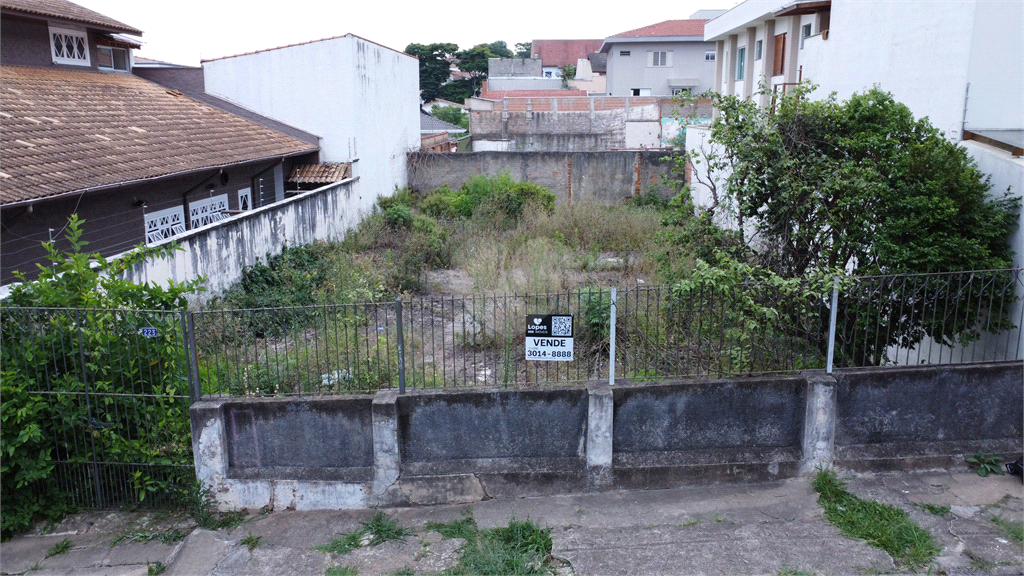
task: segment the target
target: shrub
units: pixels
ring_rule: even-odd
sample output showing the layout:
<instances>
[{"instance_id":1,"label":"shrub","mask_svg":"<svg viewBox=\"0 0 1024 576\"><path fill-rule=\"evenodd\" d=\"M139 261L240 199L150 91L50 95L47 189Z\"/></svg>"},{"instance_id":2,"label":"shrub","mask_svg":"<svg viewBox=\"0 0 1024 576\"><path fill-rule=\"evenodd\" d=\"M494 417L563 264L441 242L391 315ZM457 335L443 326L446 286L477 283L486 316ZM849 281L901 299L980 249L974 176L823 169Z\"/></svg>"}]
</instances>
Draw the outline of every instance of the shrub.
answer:
<instances>
[{"instance_id":1,"label":"shrub","mask_svg":"<svg viewBox=\"0 0 1024 576\"><path fill-rule=\"evenodd\" d=\"M384 210L385 221L390 228L395 229L407 229L411 227L413 219L413 215L411 209L406 205L398 204Z\"/></svg>"}]
</instances>

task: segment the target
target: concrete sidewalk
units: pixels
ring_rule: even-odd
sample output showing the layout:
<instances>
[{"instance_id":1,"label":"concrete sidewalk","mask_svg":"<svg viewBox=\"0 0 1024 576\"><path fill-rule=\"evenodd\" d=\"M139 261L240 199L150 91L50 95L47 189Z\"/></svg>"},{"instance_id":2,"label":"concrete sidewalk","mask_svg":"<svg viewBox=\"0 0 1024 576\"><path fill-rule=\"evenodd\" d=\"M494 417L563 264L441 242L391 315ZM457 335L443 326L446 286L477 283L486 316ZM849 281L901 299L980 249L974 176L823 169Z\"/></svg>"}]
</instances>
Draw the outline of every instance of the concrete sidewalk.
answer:
<instances>
[{"instance_id":1,"label":"concrete sidewalk","mask_svg":"<svg viewBox=\"0 0 1024 576\"><path fill-rule=\"evenodd\" d=\"M126 533L172 529L191 530L187 520L151 514L114 512L80 514L45 533L21 536L0 545L0 568L4 574L59 575L147 575L147 561L167 566L166 576L321 574L332 565L355 566L359 575L440 572L458 563L460 540L445 540L424 528L428 521L447 522L461 517L469 507L481 528L507 525L511 518L530 519L552 530L553 556L561 560L560 575L699 574L854 574L899 572L888 553L843 536L824 519L808 477L771 482L689 486L666 490L610 492L504 500L494 499L471 504L385 510L401 525L415 530L405 541L358 549L342 556L318 552L313 547L360 528L373 511L274 512L257 514L232 531L193 530L182 542L164 544L156 540L111 546L112 540ZM942 548L931 573L962 574L1024 574L1022 545L991 519L995 517L1018 523L1024 521L1024 489L1018 477L998 476L982 478L970 471L856 475L844 478L851 493L905 509L914 522L931 532ZM47 550L67 537L73 543L69 552L47 558ZM939 517L914 504L951 506L951 513ZM239 541L250 534L261 539L252 552Z\"/></svg>"}]
</instances>

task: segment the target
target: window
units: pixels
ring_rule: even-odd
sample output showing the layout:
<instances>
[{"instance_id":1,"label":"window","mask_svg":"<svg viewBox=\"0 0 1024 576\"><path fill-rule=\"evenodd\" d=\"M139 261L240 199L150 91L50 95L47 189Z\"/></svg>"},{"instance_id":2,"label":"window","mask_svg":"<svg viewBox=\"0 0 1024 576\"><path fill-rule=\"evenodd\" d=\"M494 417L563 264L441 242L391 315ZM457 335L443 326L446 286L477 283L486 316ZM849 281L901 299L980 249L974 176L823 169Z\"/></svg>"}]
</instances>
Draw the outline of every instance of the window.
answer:
<instances>
[{"instance_id":1,"label":"window","mask_svg":"<svg viewBox=\"0 0 1024 576\"><path fill-rule=\"evenodd\" d=\"M239 210L245 211L252 209L251 192L251 188L244 188L237 191L238 197L238 202Z\"/></svg>"},{"instance_id":2,"label":"window","mask_svg":"<svg viewBox=\"0 0 1024 576\"><path fill-rule=\"evenodd\" d=\"M761 60L763 55L763 40L757 40L755 46L755 60Z\"/></svg>"},{"instance_id":3,"label":"window","mask_svg":"<svg viewBox=\"0 0 1024 576\"><path fill-rule=\"evenodd\" d=\"M84 66L91 66L90 62L87 36L85 32L67 29L50 27L50 31L52 59L54 63Z\"/></svg>"},{"instance_id":4,"label":"window","mask_svg":"<svg viewBox=\"0 0 1024 576\"><path fill-rule=\"evenodd\" d=\"M801 28L801 41L800 48L802 49L804 46L804 40L811 36L812 28L812 24L804 24Z\"/></svg>"},{"instance_id":5,"label":"window","mask_svg":"<svg viewBox=\"0 0 1024 576\"><path fill-rule=\"evenodd\" d=\"M692 93L690 88L672 88L671 93L673 96L678 95L683 95L688 96Z\"/></svg>"},{"instance_id":6,"label":"window","mask_svg":"<svg viewBox=\"0 0 1024 576\"><path fill-rule=\"evenodd\" d=\"M552 71L549 70L544 72L544 76L548 78L552 77Z\"/></svg>"},{"instance_id":7,"label":"window","mask_svg":"<svg viewBox=\"0 0 1024 576\"><path fill-rule=\"evenodd\" d=\"M190 228L194 229L212 223L222 220L225 216L223 212L228 209L228 197L226 193L212 198L194 200L189 202Z\"/></svg>"},{"instance_id":8,"label":"window","mask_svg":"<svg viewBox=\"0 0 1024 576\"><path fill-rule=\"evenodd\" d=\"M716 57L716 53L713 51L708 51L706 52L705 53L705 61L715 61Z\"/></svg>"},{"instance_id":9,"label":"window","mask_svg":"<svg viewBox=\"0 0 1024 576\"><path fill-rule=\"evenodd\" d=\"M742 47L737 50L736 65L736 80L744 80L745 64L745 59L746 47Z\"/></svg>"},{"instance_id":10,"label":"window","mask_svg":"<svg viewBox=\"0 0 1024 576\"><path fill-rule=\"evenodd\" d=\"M785 57L786 33L775 36L775 46L773 66L773 76L782 75L785 71L784 63Z\"/></svg>"},{"instance_id":11,"label":"window","mask_svg":"<svg viewBox=\"0 0 1024 576\"><path fill-rule=\"evenodd\" d=\"M672 67L672 51L647 51L647 63L648 67Z\"/></svg>"},{"instance_id":12,"label":"window","mask_svg":"<svg viewBox=\"0 0 1024 576\"><path fill-rule=\"evenodd\" d=\"M631 52L627 50L624 50L619 52L619 56L622 57L629 57L631 54Z\"/></svg>"},{"instance_id":13,"label":"window","mask_svg":"<svg viewBox=\"0 0 1024 576\"><path fill-rule=\"evenodd\" d=\"M121 48L99 46L97 49L97 64L100 69L123 71L129 71L129 65L128 50Z\"/></svg>"},{"instance_id":14,"label":"window","mask_svg":"<svg viewBox=\"0 0 1024 576\"><path fill-rule=\"evenodd\" d=\"M651 96L651 88L634 88L630 90L632 96Z\"/></svg>"},{"instance_id":15,"label":"window","mask_svg":"<svg viewBox=\"0 0 1024 576\"><path fill-rule=\"evenodd\" d=\"M146 242L151 244L173 236L185 232L184 217L184 208L181 206L174 207L145 214Z\"/></svg>"}]
</instances>

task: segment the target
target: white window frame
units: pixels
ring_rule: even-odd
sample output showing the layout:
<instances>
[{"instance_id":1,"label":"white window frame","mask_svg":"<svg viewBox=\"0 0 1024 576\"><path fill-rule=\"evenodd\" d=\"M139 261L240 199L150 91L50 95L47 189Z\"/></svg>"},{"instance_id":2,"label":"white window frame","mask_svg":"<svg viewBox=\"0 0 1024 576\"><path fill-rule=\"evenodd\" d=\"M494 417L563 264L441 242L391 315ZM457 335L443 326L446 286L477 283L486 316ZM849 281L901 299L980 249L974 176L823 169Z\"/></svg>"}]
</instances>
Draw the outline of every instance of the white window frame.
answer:
<instances>
[{"instance_id":1,"label":"white window frame","mask_svg":"<svg viewBox=\"0 0 1024 576\"><path fill-rule=\"evenodd\" d=\"M755 48L754 57L755 61L760 61L763 56L763 40L757 40L755 44Z\"/></svg>"},{"instance_id":2,"label":"white window frame","mask_svg":"<svg viewBox=\"0 0 1024 576\"><path fill-rule=\"evenodd\" d=\"M73 65L78 66L91 66L90 51L87 31L49 26L49 39L52 61L57 64ZM82 58L74 57L68 57L58 54L54 41L57 35L62 36L61 41L66 44L67 39L71 39L76 41L80 41L83 49ZM79 53L78 47L78 42L74 42L75 46L75 54Z\"/></svg>"},{"instance_id":3,"label":"white window frame","mask_svg":"<svg viewBox=\"0 0 1024 576\"><path fill-rule=\"evenodd\" d=\"M675 96L684 92L688 94L692 92L692 88L671 88L671 95Z\"/></svg>"},{"instance_id":4,"label":"white window frame","mask_svg":"<svg viewBox=\"0 0 1024 576\"><path fill-rule=\"evenodd\" d=\"M185 232L184 210L184 206L177 206L166 209L147 213L144 216L146 232L146 240L147 244L152 244Z\"/></svg>"},{"instance_id":5,"label":"white window frame","mask_svg":"<svg viewBox=\"0 0 1024 576\"><path fill-rule=\"evenodd\" d=\"M673 51L647 51L647 67L657 67L664 68L673 66L673 56L672 58Z\"/></svg>"},{"instance_id":6,"label":"white window frame","mask_svg":"<svg viewBox=\"0 0 1024 576\"><path fill-rule=\"evenodd\" d=\"M245 188L241 189L237 191L238 198L238 202L239 210L243 211L250 210L253 208L252 202L251 197L252 199L251 188Z\"/></svg>"},{"instance_id":7,"label":"white window frame","mask_svg":"<svg viewBox=\"0 0 1024 576\"><path fill-rule=\"evenodd\" d=\"M745 74L745 66L746 52L747 46L737 48L737 53L735 75L735 80L739 81L744 80Z\"/></svg>"},{"instance_id":8,"label":"white window frame","mask_svg":"<svg viewBox=\"0 0 1024 576\"><path fill-rule=\"evenodd\" d=\"M705 54L705 58L704 58L706 62L712 62L716 60L716 52L714 51L706 51Z\"/></svg>"},{"instance_id":9,"label":"white window frame","mask_svg":"<svg viewBox=\"0 0 1024 576\"><path fill-rule=\"evenodd\" d=\"M225 212L228 208L228 196L226 193L214 197L189 201L189 217L191 230L193 229L220 221L226 217Z\"/></svg>"},{"instance_id":10,"label":"white window frame","mask_svg":"<svg viewBox=\"0 0 1024 576\"><path fill-rule=\"evenodd\" d=\"M631 91L631 96L637 96L641 97L646 96L651 96L651 88L633 88L629 90Z\"/></svg>"},{"instance_id":11,"label":"white window frame","mask_svg":"<svg viewBox=\"0 0 1024 576\"><path fill-rule=\"evenodd\" d=\"M97 66L99 70L108 70L118 72L130 72L131 66L131 60L130 51L124 48L107 46L97 46L98 57ZM121 69L116 67L116 60L114 57L114 50L125 52L124 53L125 68ZM110 51L112 66L104 66L99 59L100 53L105 51Z\"/></svg>"},{"instance_id":12,"label":"white window frame","mask_svg":"<svg viewBox=\"0 0 1024 576\"><path fill-rule=\"evenodd\" d=\"M812 36L813 30L813 25L810 23L801 25L801 30L800 49L804 49L804 44L806 39Z\"/></svg>"}]
</instances>

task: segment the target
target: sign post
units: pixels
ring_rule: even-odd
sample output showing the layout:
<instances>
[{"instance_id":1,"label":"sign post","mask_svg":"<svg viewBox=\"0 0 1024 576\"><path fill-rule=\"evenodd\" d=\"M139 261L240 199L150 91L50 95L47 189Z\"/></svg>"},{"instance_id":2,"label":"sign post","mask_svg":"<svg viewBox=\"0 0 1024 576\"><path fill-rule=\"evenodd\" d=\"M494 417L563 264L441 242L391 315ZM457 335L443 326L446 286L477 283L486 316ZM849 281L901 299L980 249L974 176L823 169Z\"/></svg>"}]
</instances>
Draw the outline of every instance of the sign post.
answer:
<instances>
[{"instance_id":1,"label":"sign post","mask_svg":"<svg viewBox=\"0 0 1024 576\"><path fill-rule=\"evenodd\" d=\"M574 334L573 317L569 315L527 315L526 338L526 361L574 361Z\"/></svg>"}]
</instances>

